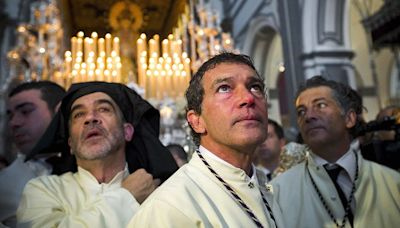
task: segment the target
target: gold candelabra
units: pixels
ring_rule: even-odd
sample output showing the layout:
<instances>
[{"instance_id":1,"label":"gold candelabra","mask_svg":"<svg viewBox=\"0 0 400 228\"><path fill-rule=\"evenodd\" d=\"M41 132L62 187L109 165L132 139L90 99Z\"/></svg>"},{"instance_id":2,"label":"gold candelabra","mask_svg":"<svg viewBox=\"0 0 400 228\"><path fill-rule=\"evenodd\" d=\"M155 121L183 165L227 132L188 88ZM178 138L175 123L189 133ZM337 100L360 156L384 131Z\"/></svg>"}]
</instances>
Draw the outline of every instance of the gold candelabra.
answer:
<instances>
[{"instance_id":1,"label":"gold candelabra","mask_svg":"<svg viewBox=\"0 0 400 228\"><path fill-rule=\"evenodd\" d=\"M171 98L181 97L188 85L190 78L190 60L186 52L182 51L182 40L170 34L167 39L164 39L161 43L161 52L160 49L160 39L159 35L154 35L148 42L145 34L141 34L137 42L138 81L138 84L145 89L145 98L152 98L161 99L167 96Z\"/></svg>"},{"instance_id":2,"label":"gold candelabra","mask_svg":"<svg viewBox=\"0 0 400 228\"><path fill-rule=\"evenodd\" d=\"M55 79L57 83L67 88L73 83L93 81L122 82L121 71L122 65L120 55L120 41L118 37L112 37L112 34L107 33L104 38L99 38L97 33L93 32L90 37L84 37L84 33L81 31L76 34L78 35L71 38L71 51L66 51L64 55L64 71L62 75L58 75Z\"/></svg>"}]
</instances>

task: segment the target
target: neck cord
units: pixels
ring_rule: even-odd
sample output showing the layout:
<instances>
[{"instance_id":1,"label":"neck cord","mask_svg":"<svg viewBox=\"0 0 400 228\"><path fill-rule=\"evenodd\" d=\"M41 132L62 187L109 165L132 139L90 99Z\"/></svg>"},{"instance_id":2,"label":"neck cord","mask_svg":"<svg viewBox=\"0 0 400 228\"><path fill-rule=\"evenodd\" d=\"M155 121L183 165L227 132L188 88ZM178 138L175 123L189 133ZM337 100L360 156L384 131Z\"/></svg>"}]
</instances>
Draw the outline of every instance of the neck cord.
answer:
<instances>
[{"instance_id":1,"label":"neck cord","mask_svg":"<svg viewBox=\"0 0 400 228\"><path fill-rule=\"evenodd\" d=\"M308 166L308 160L307 163L307 172L313 186L320 200L330 217L336 225L336 226L341 228L345 226L345 222L348 217L349 213L351 209L351 202L353 201L354 195L356 188L356 182L358 178L358 168L359 170L358 163L358 156L357 154L354 150L355 158L356 169L355 178L352 185L352 189L347 203L345 207L344 206L345 212L345 214L343 219L341 225L339 225L335 217L334 217L332 212L328 206L322 195L315 182L310 173Z\"/></svg>"},{"instance_id":2,"label":"neck cord","mask_svg":"<svg viewBox=\"0 0 400 228\"><path fill-rule=\"evenodd\" d=\"M229 191L236 201L247 213L252 219L257 226L258 227L262 228L263 227L260 221L259 220L252 211L245 203L237 194L219 175L209 164L204 158L201 154L199 150L195 150L202 161L213 175L222 183L225 188ZM261 195L264 203L268 211L271 218L274 222L275 223L275 227L277 227L276 221L273 215L272 210L267 201L264 197L264 194L260 191Z\"/></svg>"}]
</instances>

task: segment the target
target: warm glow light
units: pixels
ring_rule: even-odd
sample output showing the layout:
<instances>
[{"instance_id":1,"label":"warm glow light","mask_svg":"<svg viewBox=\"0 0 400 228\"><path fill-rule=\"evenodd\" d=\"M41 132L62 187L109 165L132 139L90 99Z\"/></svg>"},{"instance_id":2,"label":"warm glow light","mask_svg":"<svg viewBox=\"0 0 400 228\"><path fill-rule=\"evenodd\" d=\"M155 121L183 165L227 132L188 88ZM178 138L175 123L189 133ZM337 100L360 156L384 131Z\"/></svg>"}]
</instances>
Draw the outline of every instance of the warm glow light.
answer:
<instances>
[{"instance_id":1,"label":"warm glow light","mask_svg":"<svg viewBox=\"0 0 400 228\"><path fill-rule=\"evenodd\" d=\"M76 37L71 37L71 43L72 51L66 51L64 55L64 60L65 70L63 78L65 87L69 87L71 83L75 83L96 80L114 82L121 82L121 67L122 69L121 59L119 55L120 48L118 43L120 42L118 37L113 38L111 34L107 33L104 38L98 38L98 34L96 32L92 32L90 37L84 37L84 32L78 32Z\"/></svg>"},{"instance_id":2,"label":"warm glow light","mask_svg":"<svg viewBox=\"0 0 400 228\"><path fill-rule=\"evenodd\" d=\"M183 42L178 37L174 37L172 34L168 35L168 39L163 39L160 44L160 39L159 35L155 35L147 43L145 35L142 34L136 43L138 51L137 57L139 60L141 67L138 68L138 79L139 85L145 88L145 98L151 98L162 99L163 96L167 96L173 98L180 96L183 96L183 94L188 85L188 81L182 80L182 75L186 76L190 75L190 66L186 63L190 63L187 53L181 51L184 49L182 48Z\"/></svg>"}]
</instances>

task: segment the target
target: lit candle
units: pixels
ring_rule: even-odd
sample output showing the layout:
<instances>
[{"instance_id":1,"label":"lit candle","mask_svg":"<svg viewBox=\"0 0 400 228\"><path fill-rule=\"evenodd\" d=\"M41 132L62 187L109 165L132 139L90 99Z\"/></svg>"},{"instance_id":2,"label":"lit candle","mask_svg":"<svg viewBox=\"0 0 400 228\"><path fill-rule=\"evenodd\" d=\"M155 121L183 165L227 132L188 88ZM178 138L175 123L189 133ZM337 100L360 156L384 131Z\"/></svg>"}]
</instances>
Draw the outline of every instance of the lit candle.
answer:
<instances>
[{"instance_id":1,"label":"lit candle","mask_svg":"<svg viewBox=\"0 0 400 228\"><path fill-rule=\"evenodd\" d=\"M100 81L104 81L103 72L102 70L98 69L96 69L95 72L95 78L96 76L95 80Z\"/></svg>"},{"instance_id":2,"label":"lit candle","mask_svg":"<svg viewBox=\"0 0 400 228\"><path fill-rule=\"evenodd\" d=\"M76 37L72 37L71 40L71 57L74 58L75 58L77 51L77 39Z\"/></svg>"},{"instance_id":3,"label":"lit candle","mask_svg":"<svg viewBox=\"0 0 400 228\"><path fill-rule=\"evenodd\" d=\"M104 71L104 81L109 82L111 81L111 77L110 79L111 74L109 70L107 69L105 70Z\"/></svg>"},{"instance_id":4,"label":"lit candle","mask_svg":"<svg viewBox=\"0 0 400 228\"><path fill-rule=\"evenodd\" d=\"M93 41L92 46L93 44L93 48L91 49L95 54L96 56L98 52L97 43L98 45L98 34L96 32L92 32L91 37Z\"/></svg>"},{"instance_id":5,"label":"lit candle","mask_svg":"<svg viewBox=\"0 0 400 228\"><path fill-rule=\"evenodd\" d=\"M113 42L113 50L116 54L118 57L120 54L120 41L118 37L114 37Z\"/></svg>"},{"instance_id":6,"label":"lit candle","mask_svg":"<svg viewBox=\"0 0 400 228\"><path fill-rule=\"evenodd\" d=\"M164 39L162 42L162 54L163 58L167 58L169 54L169 43L168 39Z\"/></svg>"},{"instance_id":7,"label":"lit candle","mask_svg":"<svg viewBox=\"0 0 400 228\"><path fill-rule=\"evenodd\" d=\"M80 37L78 37L77 40L77 46L76 53L78 56L78 53L82 53L83 51L83 39Z\"/></svg>"},{"instance_id":8,"label":"lit candle","mask_svg":"<svg viewBox=\"0 0 400 228\"><path fill-rule=\"evenodd\" d=\"M112 43L111 45L112 40L111 42L112 37L110 33L107 33L105 36L105 43L106 51L105 49L106 53L106 56L109 57L111 53L112 49L111 51L111 47Z\"/></svg>"},{"instance_id":9,"label":"lit candle","mask_svg":"<svg viewBox=\"0 0 400 228\"><path fill-rule=\"evenodd\" d=\"M98 47L98 51L97 53L98 55L103 52L104 54L105 52L105 42L104 38L99 38L97 43Z\"/></svg>"}]
</instances>

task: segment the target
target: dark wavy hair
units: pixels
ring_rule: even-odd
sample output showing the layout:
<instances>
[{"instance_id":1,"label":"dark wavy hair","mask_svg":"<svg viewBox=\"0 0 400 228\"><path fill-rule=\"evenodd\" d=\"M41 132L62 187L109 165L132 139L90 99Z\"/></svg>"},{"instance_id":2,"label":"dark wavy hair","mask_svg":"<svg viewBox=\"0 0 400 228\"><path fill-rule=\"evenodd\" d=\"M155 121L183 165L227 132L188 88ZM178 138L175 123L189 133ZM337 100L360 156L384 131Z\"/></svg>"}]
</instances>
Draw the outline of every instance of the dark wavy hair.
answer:
<instances>
[{"instance_id":1,"label":"dark wavy hair","mask_svg":"<svg viewBox=\"0 0 400 228\"><path fill-rule=\"evenodd\" d=\"M241 54L236 54L228 52L224 52L213 57L201 65L201 66L191 79L188 89L186 91L186 98L187 102L186 113L191 110L200 115L202 111L201 107L203 99L204 94L204 90L202 82L203 77L206 72L214 68L218 65L224 63L234 63L243 64L248 66L256 72L256 75L262 79L258 72L255 68L253 62L249 56ZM191 133L194 143L198 146L200 143L200 135L191 128Z\"/></svg>"},{"instance_id":2,"label":"dark wavy hair","mask_svg":"<svg viewBox=\"0 0 400 228\"><path fill-rule=\"evenodd\" d=\"M348 85L332 80L325 79L323 76L318 75L306 80L304 84L300 86L296 94L296 100L301 93L306 90L312 88L323 86L329 87L332 91L332 95L334 99L339 106L343 115L347 114L351 110L355 112L357 117L355 126L348 130L350 134L353 138L357 137L358 132L364 124L362 117L362 112L364 108L362 103L362 99L360 95Z\"/></svg>"}]
</instances>

